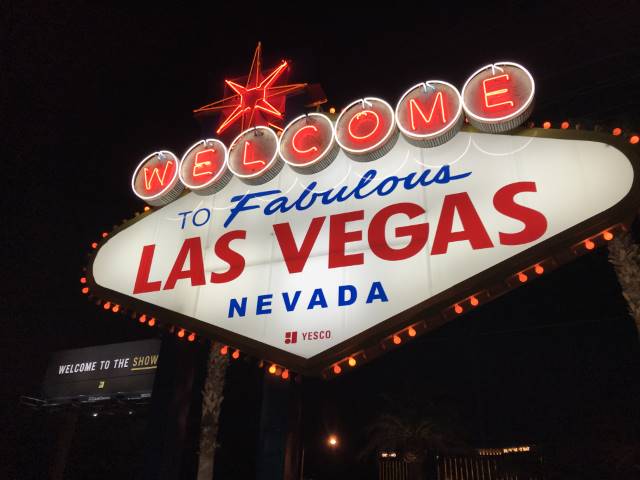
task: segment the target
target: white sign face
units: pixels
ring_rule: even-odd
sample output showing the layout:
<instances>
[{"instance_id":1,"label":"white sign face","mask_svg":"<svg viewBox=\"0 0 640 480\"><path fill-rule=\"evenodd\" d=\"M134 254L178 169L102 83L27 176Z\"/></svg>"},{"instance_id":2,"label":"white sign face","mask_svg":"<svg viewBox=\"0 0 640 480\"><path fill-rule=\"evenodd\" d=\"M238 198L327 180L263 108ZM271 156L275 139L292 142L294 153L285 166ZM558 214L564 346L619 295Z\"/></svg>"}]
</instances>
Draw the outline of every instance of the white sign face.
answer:
<instances>
[{"instance_id":1,"label":"white sign face","mask_svg":"<svg viewBox=\"0 0 640 480\"><path fill-rule=\"evenodd\" d=\"M615 206L629 193L635 173L628 158L614 146L594 141L537 137L538 129L524 136L461 132L445 144L427 149L412 145L401 135L392 150L377 161L355 162L341 150L327 168L311 175L300 175L286 164L276 177L261 185L249 185L235 176L218 194L207 196L190 193L153 212L106 240L97 252L92 268L95 284L104 288L308 360L443 292L450 291L464 281Z\"/></svg>"}]
</instances>

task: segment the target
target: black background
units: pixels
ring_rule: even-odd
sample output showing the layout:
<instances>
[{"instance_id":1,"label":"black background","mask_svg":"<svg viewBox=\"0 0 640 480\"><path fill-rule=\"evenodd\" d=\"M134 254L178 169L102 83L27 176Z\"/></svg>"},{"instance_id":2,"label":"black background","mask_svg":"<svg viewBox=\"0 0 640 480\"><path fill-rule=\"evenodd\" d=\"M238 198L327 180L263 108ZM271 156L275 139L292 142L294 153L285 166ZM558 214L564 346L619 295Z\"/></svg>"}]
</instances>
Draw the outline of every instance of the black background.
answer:
<instances>
[{"instance_id":1,"label":"black background","mask_svg":"<svg viewBox=\"0 0 640 480\"><path fill-rule=\"evenodd\" d=\"M442 78L460 87L468 75L487 62L513 59L529 68L538 84L534 120L581 122L583 127L640 129L640 38L637 34L639 8L635 2L512 2L497 3L400 5L388 3L376 11L368 3L349 11L319 3L299 3L291 6L275 3L192 6L123 6L59 2L6 4L2 10L2 135L8 151L3 155L1 340L2 435L0 468L7 468L6 478L44 478L56 422L18 406L19 395L37 393L50 355L55 350L147 338L156 334L129 319L99 310L80 294L79 277L92 241L143 207L130 191L130 175L141 158L160 147L181 153L204 133L190 110L221 97L223 79L246 74L257 40L263 42L265 67L287 58L293 62L291 81L320 83L336 109L363 95L378 95L392 102L409 86L424 78ZM374 462L360 463L354 459L363 441L365 426L379 413L407 399L420 403L437 396L458 413L470 444L478 445L569 442L612 414L624 424L637 427L637 384L640 353L636 332L604 250L598 251L463 317L441 329L332 382L306 381L306 470L322 479L365 474ZM218 467L220 478L252 478L255 461L256 427L260 370L244 360L231 368L226 389ZM69 478L126 478L133 473L136 442L144 442L144 418L85 425L75 441ZM341 448L332 453L323 446L329 431L341 436Z\"/></svg>"}]
</instances>

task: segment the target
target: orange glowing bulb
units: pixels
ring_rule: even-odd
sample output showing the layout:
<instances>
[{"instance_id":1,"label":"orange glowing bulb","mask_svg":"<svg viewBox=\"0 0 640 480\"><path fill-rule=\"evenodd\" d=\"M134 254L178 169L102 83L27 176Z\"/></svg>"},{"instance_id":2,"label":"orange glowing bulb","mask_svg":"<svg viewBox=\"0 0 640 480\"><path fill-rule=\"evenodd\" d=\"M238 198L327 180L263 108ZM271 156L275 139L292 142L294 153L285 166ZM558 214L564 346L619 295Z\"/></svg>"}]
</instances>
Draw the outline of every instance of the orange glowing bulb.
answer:
<instances>
[{"instance_id":1,"label":"orange glowing bulb","mask_svg":"<svg viewBox=\"0 0 640 480\"><path fill-rule=\"evenodd\" d=\"M518 279L521 283L525 283L528 279L528 277L525 273L521 272L518 275Z\"/></svg>"},{"instance_id":2,"label":"orange glowing bulb","mask_svg":"<svg viewBox=\"0 0 640 480\"><path fill-rule=\"evenodd\" d=\"M457 305L454 305L454 310L456 314L461 314L463 312L463 308L459 304L455 304Z\"/></svg>"},{"instance_id":3,"label":"orange glowing bulb","mask_svg":"<svg viewBox=\"0 0 640 480\"><path fill-rule=\"evenodd\" d=\"M336 112L336 111L335 107L330 107L329 112L331 114L335 114Z\"/></svg>"},{"instance_id":4,"label":"orange glowing bulb","mask_svg":"<svg viewBox=\"0 0 640 480\"><path fill-rule=\"evenodd\" d=\"M595 244L591 239L585 241L585 248L588 250L592 250L595 248Z\"/></svg>"},{"instance_id":5,"label":"orange glowing bulb","mask_svg":"<svg viewBox=\"0 0 640 480\"><path fill-rule=\"evenodd\" d=\"M544 269L542 265L537 264L534 269L535 273L538 275L540 275L544 273Z\"/></svg>"},{"instance_id":6,"label":"orange glowing bulb","mask_svg":"<svg viewBox=\"0 0 640 480\"><path fill-rule=\"evenodd\" d=\"M83 289L81 290L83 294L87 294L89 292L89 288L87 287L83 287L85 288L81 288Z\"/></svg>"},{"instance_id":7,"label":"orange glowing bulb","mask_svg":"<svg viewBox=\"0 0 640 480\"><path fill-rule=\"evenodd\" d=\"M146 315L144 314L139 317L139 322L141 323L145 323L146 321Z\"/></svg>"},{"instance_id":8,"label":"orange glowing bulb","mask_svg":"<svg viewBox=\"0 0 640 480\"><path fill-rule=\"evenodd\" d=\"M470 304L475 307L476 306L479 304L479 300L474 296L470 297Z\"/></svg>"},{"instance_id":9,"label":"orange glowing bulb","mask_svg":"<svg viewBox=\"0 0 640 480\"><path fill-rule=\"evenodd\" d=\"M392 340L395 345L399 345L402 341L402 340L399 335L394 335Z\"/></svg>"},{"instance_id":10,"label":"orange glowing bulb","mask_svg":"<svg viewBox=\"0 0 640 480\"><path fill-rule=\"evenodd\" d=\"M104 303L103 307L106 311L107 310L111 308L111 306L110 301L109 303L108 301Z\"/></svg>"},{"instance_id":11,"label":"orange glowing bulb","mask_svg":"<svg viewBox=\"0 0 640 480\"><path fill-rule=\"evenodd\" d=\"M636 135L634 135L630 137L629 142L634 145L639 143L640 141L640 136Z\"/></svg>"},{"instance_id":12,"label":"orange glowing bulb","mask_svg":"<svg viewBox=\"0 0 640 480\"><path fill-rule=\"evenodd\" d=\"M150 210L150 207L149 206L145 206L144 209L145 213L146 212Z\"/></svg>"},{"instance_id":13,"label":"orange glowing bulb","mask_svg":"<svg viewBox=\"0 0 640 480\"><path fill-rule=\"evenodd\" d=\"M612 130L612 134L615 136L620 136L622 133L622 129L618 127L617 127Z\"/></svg>"},{"instance_id":14,"label":"orange glowing bulb","mask_svg":"<svg viewBox=\"0 0 640 480\"><path fill-rule=\"evenodd\" d=\"M114 313L118 313L119 309L120 311L120 306L118 305L114 305L116 306L113 306L112 310Z\"/></svg>"},{"instance_id":15,"label":"orange glowing bulb","mask_svg":"<svg viewBox=\"0 0 640 480\"><path fill-rule=\"evenodd\" d=\"M614 237L613 233L609 232L610 231L605 231L603 234L603 238L607 241L609 241L613 239Z\"/></svg>"},{"instance_id":16,"label":"orange glowing bulb","mask_svg":"<svg viewBox=\"0 0 640 480\"><path fill-rule=\"evenodd\" d=\"M333 371L336 375L340 374L342 370L340 366L338 365L334 365L333 370Z\"/></svg>"},{"instance_id":17,"label":"orange glowing bulb","mask_svg":"<svg viewBox=\"0 0 640 480\"><path fill-rule=\"evenodd\" d=\"M92 249L96 249L98 245L97 242L93 242L91 245Z\"/></svg>"},{"instance_id":18,"label":"orange glowing bulb","mask_svg":"<svg viewBox=\"0 0 640 480\"><path fill-rule=\"evenodd\" d=\"M568 129L570 125L571 124L567 121L563 121L561 124L561 129Z\"/></svg>"},{"instance_id":19,"label":"orange glowing bulb","mask_svg":"<svg viewBox=\"0 0 640 480\"><path fill-rule=\"evenodd\" d=\"M276 368L275 364L272 364L269 368L269 370L268 370L270 374L275 374L276 372Z\"/></svg>"},{"instance_id":20,"label":"orange glowing bulb","mask_svg":"<svg viewBox=\"0 0 640 480\"><path fill-rule=\"evenodd\" d=\"M220 349L220 355L227 355L228 351L228 346L226 345Z\"/></svg>"},{"instance_id":21,"label":"orange glowing bulb","mask_svg":"<svg viewBox=\"0 0 640 480\"><path fill-rule=\"evenodd\" d=\"M106 238L108 236L108 232L103 232L102 234L102 238Z\"/></svg>"},{"instance_id":22,"label":"orange glowing bulb","mask_svg":"<svg viewBox=\"0 0 640 480\"><path fill-rule=\"evenodd\" d=\"M547 121L546 120L543 124L543 128L546 129L550 129L551 127L551 122Z\"/></svg>"},{"instance_id":23,"label":"orange glowing bulb","mask_svg":"<svg viewBox=\"0 0 640 480\"><path fill-rule=\"evenodd\" d=\"M285 380L289 378L289 372L286 368L282 373L281 378Z\"/></svg>"},{"instance_id":24,"label":"orange glowing bulb","mask_svg":"<svg viewBox=\"0 0 640 480\"><path fill-rule=\"evenodd\" d=\"M151 318L148 323L149 328L154 326L156 322L155 318Z\"/></svg>"},{"instance_id":25,"label":"orange glowing bulb","mask_svg":"<svg viewBox=\"0 0 640 480\"><path fill-rule=\"evenodd\" d=\"M193 342L194 341L196 337L195 333L191 333L188 337L188 341L191 342Z\"/></svg>"},{"instance_id":26,"label":"orange glowing bulb","mask_svg":"<svg viewBox=\"0 0 640 480\"><path fill-rule=\"evenodd\" d=\"M408 330L408 335L411 337L415 337L417 333L415 329L416 328L410 327Z\"/></svg>"},{"instance_id":27,"label":"orange glowing bulb","mask_svg":"<svg viewBox=\"0 0 640 480\"><path fill-rule=\"evenodd\" d=\"M185 331L184 329L180 329L178 332L177 336L180 338L183 338L185 335Z\"/></svg>"},{"instance_id":28,"label":"orange glowing bulb","mask_svg":"<svg viewBox=\"0 0 640 480\"><path fill-rule=\"evenodd\" d=\"M232 354L232 358L234 359L238 359L240 356L240 352L237 348Z\"/></svg>"},{"instance_id":29,"label":"orange glowing bulb","mask_svg":"<svg viewBox=\"0 0 640 480\"><path fill-rule=\"evenodd\" d=\"M80 283L82 284L86 284L87 281L86 277L81 277L80 279Z\"/></svg>"},{"instance_id":30,"label":"orange glowing bulb","mask_svg":"<svg viewBox=\"0 0 640 480\"><path fill-rule=\"evenodd\" d=\"M348 361L348 365L351 367L355 367L357 363L356 359L353 357L349 357Z\"/></svg>"}]
</instances>

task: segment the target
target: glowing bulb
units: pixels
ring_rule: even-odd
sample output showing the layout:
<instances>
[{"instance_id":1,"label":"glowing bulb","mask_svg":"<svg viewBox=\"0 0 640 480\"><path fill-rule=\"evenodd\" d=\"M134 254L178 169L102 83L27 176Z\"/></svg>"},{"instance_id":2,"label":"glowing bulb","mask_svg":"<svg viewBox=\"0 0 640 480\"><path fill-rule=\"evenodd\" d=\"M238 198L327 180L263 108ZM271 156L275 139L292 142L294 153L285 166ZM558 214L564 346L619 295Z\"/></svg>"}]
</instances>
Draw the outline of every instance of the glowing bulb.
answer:
<instances>
[{"instance_id":1,"label":"glowing bulb","mask_svg":"<svg viewBox=\"0 0 640 480\"><path fill-rule=\"evenodd\" d=\"M139 317L139 322L141 323L145 323L146 321L146 315L144 314Z\"/></svg>"},{"instance_id":2,"label":"glowing bulb","mask_svg":"<svg viewBox=\"0 0 640 480\"><path fill-rule=\"evenodd\" d=\"M156 322L155 318L151 318L148 323L149 328L154 326Z\"/></svg>"},{"instance_id":3,"label":"glowing bulb","mask_svg":"<svg viewBox=\"0 0 640 480\"><path fill-rule=\"evenodd\" d=\"M144 209L145 213L146 212L150 210L150 207L149 206L145 206Z\"/></svg>"},{"instance_id":4,"label":"glowing bulb","mask_svg":"<svg viewBox=\"0 0 640 480\"><path fill-rule=\"evenodd\" d=\"M333 447L334 447L337 445L338 441L336 436L334 435L330 435L328 439L328 444Z\"/></svg>"},{"instance_id":5,"label":"glowing bulb","mask_svg":"<svg viewBox=\"0 0 640 480\"><path fill-rule=\"evenodd\" d=\"M592 240L588 239L590 240L586 240L584 244L585 244L585 248L588 250L592 250L595 248L595 244Z\"/></svg>"},{"instance_id":6,"label":"glowing bulb","mask_svg":"<svg viewBox=\"0 0 640 480\"><path fill-rule=\"evenodd\" d=\"M408 335L411 337L415 337L417 333L415 329L416 328L410 327L408 330Z\"/></svg>"},{"instance_id":7,"label":"glowing bulb","mask_svg":"<svg viewBox=\"0 0 640 480\"><path fill-rule=\"evenodd\" d=\"M228 346L226 345L220 349L220 355L225 356L223 355L227 355L228 351Z\"/></svg>"},{"instance_id":8,"label":"glowing bulb","mask_svg":"<svg viewBox=\"0 0 640 480\"><path fill-rule=\"evenodd\" d=\"M399 345L402 341L402 340L398 335L394 335L392 340L395 345Z\"/></svg>"},{"instance_id":9,"label":"glowing bulb","mask_svg":"<svg viewBox=\"0 0 640 480\"><path fill-rule=\"evenodd\" d=\"M118 313L119 309L120 311L120 306L116 304L116 305L113 306L112 310L114 313Z\"/></svg>"},{"instance_id":10,"label":"glowing bulb","mask_svg":"<svg viewBox=\"0 0 640 480\"><path fill-rule=\"evenodd\" d=\"M80 279L80 283L82 284L86 284L86 277L81 277Z\"/></svg>"},{"instance_id":11,"label":"glowing bulb","mask_svg":"<svg viewBox=\"0 0 640 480\"><path fill-rule=\"evenodd\" d=\"M107 302L104 303L103 307L106 311L107 310L111 308L111 303L107 301Z\"/></svg>"},{"instance_id":12,"label":"glowing bulb","mask_svg":"<svg viewBox=\"0 0 640 480\"><path fill-rule=\"evenodd\" d=\"M91 245L92 249L96 249L98 245L97 242L93 242Z\"/></svg>"},{"instance_id":13,"label":"glowing bulb","mask_svg":"<svg viewBox=\"0 0 640 480\"><path fill-rule=\"evenodd\" d=\"M479 304L479 300L474 296L470 297L470 304L475 307L476 306Z\"/></svg>"},{"instance_id":14,"label":"glowing bulb","mask_svg":"<svg viewBox=\"0 0 640 480\"><path fill-rule=\"evenodd\" d=\"M534 269L535 273L538 275L540 275L544 273L544 267L543 269L542 265L537 264Z\"/></svg>"},{"instance_id":15,"label":"glowing bulb","mask_svg":"<svg viewBox=\"0 0 640 480\"><path fill-rule=\"evenodd\" d=\"M561 129L568 129L570 125L571 124L567 121L563 121L561 124Z\"/></svg>"},{"instance_id":16,"label":"glowing bulb","mask_svg":"<svg viewBox=\"0 0 640 480\"><path fill-rule=\"evenodd\" d=\"M518 279L521 283L525 283L528 279L528 277L525 273L521 272L518 275Z\"/></svg>"},{"instance_id":17,"label":"glowing bulb","mask_svg":"<svg viewBox=\"0 0 640 480\"><path fill-rule=\"evenodd\" d=\"M268 370L270 374L275 374L276 372L276 368L275 364L272 364L269 369L270 370Z\"/></svg>"},{"instance_id":18,"label":"glowing bulb","mask_svg":"<svg viewBox=\"0 0 640 480\"><path fill-rule=\"evenodd\" d=\"M196 337L195 333L191 333L188 337L188 341L191 342L193 342L194 341Z\"/></svg>"},{"instance_id":19,"label":"glowing bulb","mask_svg":"<svg viewBox=\"0 0 640 480\"><path fill-rule=\"evenodd\" d=\"M289 378L289 372L286 368L282 373L281 378L285 380Z\"/></svg>"},{"instance_id":20,"label":"glowing bulb","mask_svg":"<svg viewBox=\"0 0 640 480\"><path fill-rule=\"evenodd\" d=\"M238 359L240 356L240 352L237 348L232 354L232 358L234 359Z\"/></svg>"},{"instance_id":21,"label":"glowing bulb","mask_svg":"<svg viewBox=\"0 0 640 480\"><path fill-rule=\"evenodd\" d=\"M630 137L629 142L634 145L639 143L640 141L640 136L636 135L634 135Z\"/></svg>"},{"instance_id":22,"label":"glowing bulb","mask_svg":"<svg viewBox=\"0 0 640 480\"><path fill-rule=\"evenodd\" d=\"M547 121L546 120L543 124L543 128L546 129L550 129L551 127L551 122Z\"/></svg>"},{"instance_id":23,"label":"glowing bulb","mask_svg":"<svg viewBox=\"0 0 640 480\"><path fill-rule=\"evenodd\" d=\"M335 114L336 112L336 108L334 107L330 107L329 112L331 114Z\"/></svg>"},{"instance_id":24,"label":"glowing bulb","mask_svg":"<svg viewBox=\"0 0 640 480\"><path fill-rule=\"evenodd\" d=\"M617 127L612 130L612 134L615 136L620 136L622 133L622 129L618 127Z\"/></svg>"},{"instance_id":25,"label":"glowing bulb","mask_svg":"<svg viewBox=\"0 0 640 480\"><path fill-rule=\"evenodd\" d=\"M180 329L177 334L177 335L179 338L183 338L185 335L185 331L184 329Z\"/></svg>"},{"instance_id":26,"label":"glowing bulb","mask_svg":"<svg viewBox=\"0 0 640 480\"><path fill-rule=\"evenodd\" d=\"M355 367L357 363L356 359L352 357L349 357L348 361L348 365L351 367Z\"/></svg>"},{"instance_id":27,"label":"glowing bulb","mask_svg":"<svg viewBox=\"0 0 640 480\"><path fill-rule=\"evenodd\" d=\"M83 287L85 288L81 288L83 289L81 290L83 294L88 294L89 290L89 288L87 287Z\"/></svg>"},{"instance_id":28,"label":"glowing bulb","mask_svg":"<svg viewBox=\"0 0 640 480\"><path fill-rule=\"evenodd\" d=\"M102 234L102 238L106 238L108 236L108 232L103 232Z\"/></svg>"},{"instance_id":29,"label":"glowing bulb","mask_svg":"<svg viewBox=\"0 0 640 480\"><path fill-rule=\"evenodd\" d=\"M334 365L333 370L333 371L336 375L340 374L342 370L340 366L338 365Z\"/></svg>"},{"instance_id":30,"label":"glowing bulb","mask_svg":"<svg viewBox=\"0 0 640 480\"><path fill-rule=\"evenodd\" d=\"M609 232L610 231L605 231L603 234L603 238L607 241L609 241L613 239L614 237L613 233Z\"/></svg>"},{"instance_id":31,"label":"glowing bulb","mask_svg":"<svg viewBox=\"0 0 640 480\"><path fill-rule=\"evenodd\" d=\"M463 308L459 304L455 304L457 305L454 305L454 310L456 314L461 314L463 312Z\"/></svg>"}]
</instances>

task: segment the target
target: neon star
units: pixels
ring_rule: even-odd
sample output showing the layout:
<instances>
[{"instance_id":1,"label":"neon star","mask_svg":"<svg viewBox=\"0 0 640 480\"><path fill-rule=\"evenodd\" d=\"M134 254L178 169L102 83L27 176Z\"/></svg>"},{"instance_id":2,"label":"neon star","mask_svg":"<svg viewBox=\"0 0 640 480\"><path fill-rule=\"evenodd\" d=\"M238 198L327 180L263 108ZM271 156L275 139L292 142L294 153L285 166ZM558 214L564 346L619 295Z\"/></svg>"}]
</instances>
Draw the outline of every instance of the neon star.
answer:
<instances>
[{"instance_id":1,"label":"neon star","mask_svg":"<svg viewBox=\"0 0 640 480\"><path fill-rule=\"evenodd\" d=\"M282 100L289 94L300 91L305 88L307 84L274 85L287 70L288 62L284 61L264 77L261 70L261 43L257 44L245 86L235 81L225 80L226 85L236 94L194 110L194 113L210 112L222 110L226 115L215 133L220 134L238 122L241 131L256 125L260 125L278 127L269 121L269 117L282 121L284 114L284 108L278 109L274 104L283 104Z\"/></svg>"}]
</instances>

